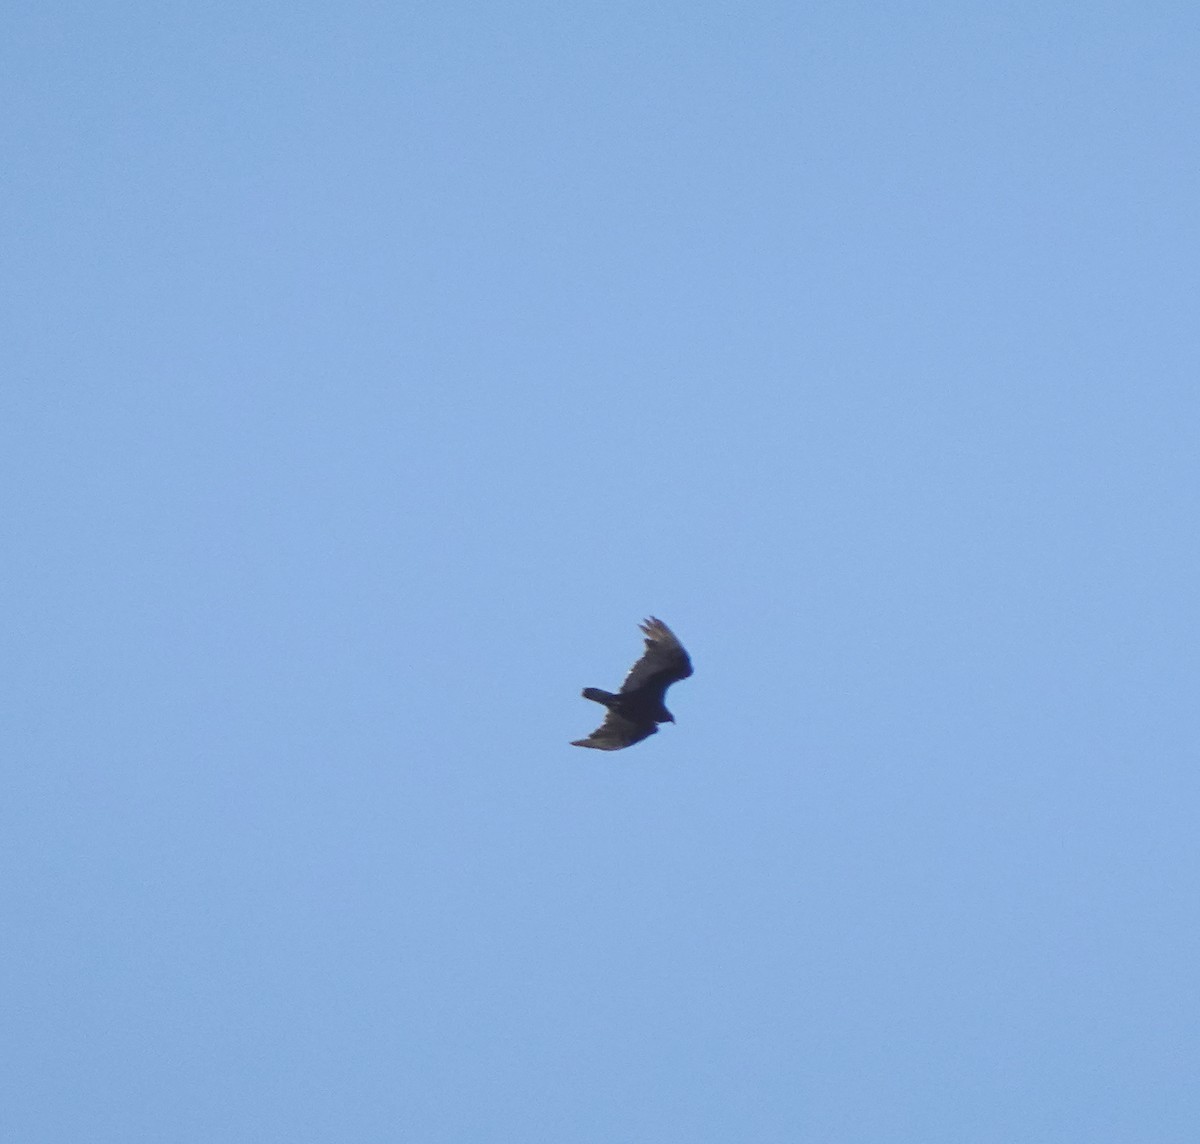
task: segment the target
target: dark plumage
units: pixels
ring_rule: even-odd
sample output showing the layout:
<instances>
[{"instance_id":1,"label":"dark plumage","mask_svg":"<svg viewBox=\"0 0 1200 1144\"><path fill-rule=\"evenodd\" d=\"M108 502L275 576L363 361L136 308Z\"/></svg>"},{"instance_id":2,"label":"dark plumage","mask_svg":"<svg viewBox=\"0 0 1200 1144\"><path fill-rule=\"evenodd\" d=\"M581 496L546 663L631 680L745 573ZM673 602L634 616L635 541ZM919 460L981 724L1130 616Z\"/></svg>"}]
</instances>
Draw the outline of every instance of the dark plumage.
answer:
<instances>
[{"instance_id":1,"label":"dark plumage","mask_svg":"<svg viewBox=\"0 0 1200 1144\"><path fill-rule=\"evenodd\" d=\"M671 684L692 675L693 669L689 656L677 638L664 623L652 616L640 626L645 635L645 651L629 672L616 695L596 688L584 688L582 696L606 706L607 713L602 725L584 739L574 741L572 745L603 750L619 750L637 743L657 732L657 724L676 721L664 705L665 692Z\"/></svg>"}]
</instances>

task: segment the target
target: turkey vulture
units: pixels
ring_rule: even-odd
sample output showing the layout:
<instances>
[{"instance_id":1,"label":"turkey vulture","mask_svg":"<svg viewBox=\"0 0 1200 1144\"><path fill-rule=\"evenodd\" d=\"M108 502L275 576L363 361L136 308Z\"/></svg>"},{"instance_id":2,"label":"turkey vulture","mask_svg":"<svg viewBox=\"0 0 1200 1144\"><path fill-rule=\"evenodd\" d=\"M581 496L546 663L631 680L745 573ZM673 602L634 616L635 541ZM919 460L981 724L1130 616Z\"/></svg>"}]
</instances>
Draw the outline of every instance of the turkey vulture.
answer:
<instances>
[{"instance_id":1,"label":"turkey vulture","mask_svg":"<svg viewBox=\"0 0 1200 1144\"><path fill-rule=\"evenodd\" d=\"M582 696L606 706L607 713L602 725L584 739L574 741L571 745L606 750L619 750L630 746L656 733L658 723L676 721L664 704L665 692L671 684L692 675L693 669L689 656L673 632L658 619L651 617L639 626L645 634L645 651L630 670L617 694L590 687L582 690Z\"/></svg>"}]
</instances>

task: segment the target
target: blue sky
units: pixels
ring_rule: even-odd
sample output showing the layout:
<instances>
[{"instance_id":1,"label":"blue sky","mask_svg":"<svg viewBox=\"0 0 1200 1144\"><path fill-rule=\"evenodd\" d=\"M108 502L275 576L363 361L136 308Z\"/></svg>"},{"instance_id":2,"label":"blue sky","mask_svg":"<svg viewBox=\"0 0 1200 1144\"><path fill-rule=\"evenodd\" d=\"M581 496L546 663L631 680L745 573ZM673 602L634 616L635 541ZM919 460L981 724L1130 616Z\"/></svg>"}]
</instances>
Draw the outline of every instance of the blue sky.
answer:
<instances>
[{"instance_id":1,"label":"blue sky","mask_svg":"<svg viewBox=\"0 0 1200 1144\"><path fill-rule=\"evenodd\" d=\"M0 420L6 591L2 1136L29 1144L790 1142L954 1144L1194 1142L1200 1118L1200 812L1197 619L1200 16L1185 4L232 5L23 4L11 13L0 53L4 154ZM697 674L671 693L678 725L619 755L568 747L596 723L581 686L615 686L637 653L644 615L663 616L691 649Z\"/></svg>"}]
</instances>

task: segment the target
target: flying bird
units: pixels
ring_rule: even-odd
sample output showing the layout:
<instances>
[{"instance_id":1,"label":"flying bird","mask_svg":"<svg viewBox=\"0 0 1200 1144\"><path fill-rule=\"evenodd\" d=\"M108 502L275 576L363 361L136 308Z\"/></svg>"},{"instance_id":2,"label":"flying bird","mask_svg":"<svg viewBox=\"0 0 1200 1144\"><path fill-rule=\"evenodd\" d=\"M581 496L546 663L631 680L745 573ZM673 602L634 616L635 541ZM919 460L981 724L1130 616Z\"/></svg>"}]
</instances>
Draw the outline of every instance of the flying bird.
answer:
<instances>
[{"instance_id":1,"label":"flying bird","mask_svg":"<svg viewBox=\"0 0 1200 1144\"><path fill-rule=\"evenodd\" d=\"M651 617L639 626L645 635L645 651L628 673L617 695L591 686L582 690L582 696L606 706L607 713L602 724L585 739L574 741L571 745L606 750L619 750L630 746L656 733L658 723L676 722L664 703L666 690L672 684L693 675L693 668L688 654L672 631L661 620Z\"/></svg>"}]
</instances>

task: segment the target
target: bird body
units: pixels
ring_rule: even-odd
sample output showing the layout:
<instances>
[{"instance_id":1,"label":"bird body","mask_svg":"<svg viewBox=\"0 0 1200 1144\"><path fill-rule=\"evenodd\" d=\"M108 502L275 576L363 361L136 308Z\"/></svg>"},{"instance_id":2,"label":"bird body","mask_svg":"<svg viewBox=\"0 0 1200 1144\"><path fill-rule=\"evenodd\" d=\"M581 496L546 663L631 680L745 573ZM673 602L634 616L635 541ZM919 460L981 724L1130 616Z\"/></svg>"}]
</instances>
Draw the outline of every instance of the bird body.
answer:
<instances>
[{"instance_id":1,"label":"bird body","mask_svg":"<svg viewBox=\"0 0 1200 1144\"><path fill-rule=\"evenodd\" d=\"M690 657L672 631L661 620L651 617L640 626L645 636L645 651L626 676L618 694L591 687L583 689L583 697L606 706L607 713L602 725L584 739L574 741L572 745L604 750L619 750L637 743L657 732L658 724L676 721L665 705L665 692L671 684L688 677L693 673Z\"/></svg>"}]
</instances>

